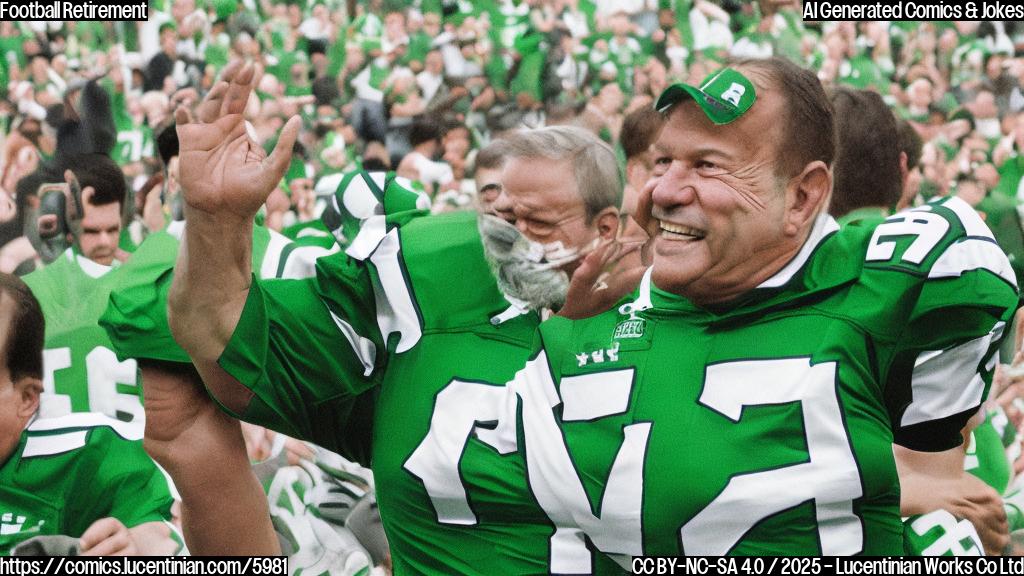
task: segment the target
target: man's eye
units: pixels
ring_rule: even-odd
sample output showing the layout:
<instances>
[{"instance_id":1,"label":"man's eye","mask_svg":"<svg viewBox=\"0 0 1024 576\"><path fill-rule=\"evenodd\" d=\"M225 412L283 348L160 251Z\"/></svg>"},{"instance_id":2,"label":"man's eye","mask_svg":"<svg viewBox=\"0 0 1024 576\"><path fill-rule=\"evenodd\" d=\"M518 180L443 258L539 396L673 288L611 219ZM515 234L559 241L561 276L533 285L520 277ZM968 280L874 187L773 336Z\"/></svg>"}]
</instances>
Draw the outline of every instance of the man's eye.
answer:
<instances>
[{"instance_id":1,"label":"man's eye","mask_svg":"<svg viewBox=\"0 0 1024 576\"><path fill-rule=\"evenodd\" d=\"M665 174L669 168L673 160L669 157L660 157L655 160L653 169L653 173L659 176Z\"/></svg>"}]
</instances>

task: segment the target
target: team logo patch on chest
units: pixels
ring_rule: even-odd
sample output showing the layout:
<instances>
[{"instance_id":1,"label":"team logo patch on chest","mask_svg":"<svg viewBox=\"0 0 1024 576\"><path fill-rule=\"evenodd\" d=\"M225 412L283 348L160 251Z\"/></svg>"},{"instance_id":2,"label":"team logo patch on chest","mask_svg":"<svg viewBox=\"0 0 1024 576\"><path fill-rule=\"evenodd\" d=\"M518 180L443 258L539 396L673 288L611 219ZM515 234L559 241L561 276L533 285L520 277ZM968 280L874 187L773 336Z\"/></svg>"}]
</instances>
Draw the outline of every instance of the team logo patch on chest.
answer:
<instances>
[{"instance_id":1,"label":"team logo patch on chest","mask_svg":"<svg viewBox=\"0 0 1024 576\"><path fill-rule=\"evenodd\" d=\"M630 339L643 337L645 330L646 321L641 318L632 317L618 323L615 327L613 334L613 339Z\"/></svg>"}]
</instances>

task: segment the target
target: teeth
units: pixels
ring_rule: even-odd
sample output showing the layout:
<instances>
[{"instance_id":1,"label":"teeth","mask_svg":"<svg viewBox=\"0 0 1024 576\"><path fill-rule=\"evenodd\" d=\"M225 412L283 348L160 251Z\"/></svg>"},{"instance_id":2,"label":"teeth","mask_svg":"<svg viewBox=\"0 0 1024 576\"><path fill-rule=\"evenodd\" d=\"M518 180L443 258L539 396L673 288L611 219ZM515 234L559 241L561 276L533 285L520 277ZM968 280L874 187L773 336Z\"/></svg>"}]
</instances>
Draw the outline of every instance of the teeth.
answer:
<instances>
[{"instance_id":1,"label":"teeth","mask_svg":"<svg viewBox=\"0 0 1024 576\"><path fill-rule=\"evenodd\" d=\"M681 225L663 221L659 221L661 229L667 232L683 235L691 236L697 238L702 238L706 235L704 232L696 229Z\"/></svg>"}]
</instances>

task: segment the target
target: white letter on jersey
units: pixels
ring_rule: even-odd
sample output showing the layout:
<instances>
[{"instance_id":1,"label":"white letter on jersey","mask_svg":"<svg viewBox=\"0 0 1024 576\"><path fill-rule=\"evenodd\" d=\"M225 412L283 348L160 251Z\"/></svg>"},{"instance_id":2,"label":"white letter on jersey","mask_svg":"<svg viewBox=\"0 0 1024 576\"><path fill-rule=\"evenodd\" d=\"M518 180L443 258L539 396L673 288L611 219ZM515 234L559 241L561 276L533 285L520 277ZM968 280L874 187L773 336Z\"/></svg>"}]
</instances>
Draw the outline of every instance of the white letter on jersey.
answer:
<instances>
[{"instance_id":1,"label":"white letter on jersey","mask_svg":"<svg viewBox=\"0 0 1024 576\"><path fill-rule=\"evenodd\" d=\"M551 572L566 574L592 573L591 555L585 544L584 533L604 552L614 555L642 556L641 510L643 487L643 466L651 424L647 422L628 425L623 428L623 440L610 471L601 500L600 516L593 514L588 496L576 471L552 409L562 403L555 390L545 353L541 354L518 373L513 385L523 400L522 412L527 464L531 487L538 502L557 528L551 539ZM567 390L600 390L610 398L585 403L586 395L572 394L574 406L565 405L565 413L576 419L594 419L622 412L629 397L635 371L630 368L562 379L562 387Z\"/></svg>"},{"instance_id":2,"label":"white letter on jersey","mask_svg":"<svg viewBox=\"0 0 1024 576\"><path fill-rule=\"evenodd\" d=\"M403 466L422 481L441 523L473 526L478 521L469 504L459 471L459 464L469 438L474 432L480 440L495 448L502 455L516 450L515 423L509 418L502 418L503 413L515 418L515 407L508 408L505 403L515 401L515 396L504 386L454 380L437 394L429 432ZM498 422L494 429L480 428L477 423Z\"/></svg>"},{"instance_id":3,"label":"white letter on jersey","mask_svg":"<svg viewBox=\"0 0 1024 576\"><path fill-rule=\"evenodd\" d=\"M832 362L810 365L810 358L799 358L729 362L708 366L700 403L738 423L746 406L800 402L810 462L732 477L723 491L707 506L682 527L681 534L685 554L723 556L740 540L747 531L762 519L810 500L815 502L822 555L841 555L856 554L862 550L863 534L861 523L852 511L852 500L863 496L858 470L844 426L836 389L836 364Z\"/></svg>"}]
</instances>

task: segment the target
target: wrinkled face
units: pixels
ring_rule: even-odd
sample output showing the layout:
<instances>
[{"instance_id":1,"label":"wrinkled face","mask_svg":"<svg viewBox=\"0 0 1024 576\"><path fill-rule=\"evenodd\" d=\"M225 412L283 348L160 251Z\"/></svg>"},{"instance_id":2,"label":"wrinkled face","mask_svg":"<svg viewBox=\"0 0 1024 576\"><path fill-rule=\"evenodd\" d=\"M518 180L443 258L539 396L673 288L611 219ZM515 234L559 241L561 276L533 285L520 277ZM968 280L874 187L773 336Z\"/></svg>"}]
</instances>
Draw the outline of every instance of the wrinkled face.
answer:
<instances>
[{"instance_id":1,"label":"wrinkled face","mask_svg":"<svg viewBox=\"0 0 1024 576\"><path fill-rule=\"evenodd\" d=\"M784 234L786 195L786 183L777 178L775 172L777 141L770 135L777 134L777 119L782 116L781 97L757 84L758 100L744 116L729 124L716 127L691 99L676 105L656 143L655 175L659 180L653 192L652 218L660 226L654 241L654 282L658 287L687 297L699 304L726 301L754 287L783 266L794 248L794 240Z\"/></svg>"},{"instance_id":2,"label":"wrinkled face","mask_svg":"<svg viewBox=\"0 0 1024 576\"><path fill-rule=\"evenodd\" d=\"M599 235L594 222L588 223L586 209L582 199L577 192L574 171L570 160L552 160L544 158L512 158L506 163L502 177L502 192L493 205L498 215L515 226L529 240L548 245L559 243L566 249L583 249ZM563 270L570 273L580 264L577 259L560 266Z\"/></svg>"},{"instance_id":3,"label":"wrinkled face","mask_svg":"<svg viewBox=\"0 0 1024 576\"><path fill-rule=\"evenodd\" d=\"M117 202L98 206L87 203L81 225L82 230L79 240L79 249L83 256L103 265L111 265L118 247L122 223L120 210L121 206Z\"/></svg>"}]
</instances>

